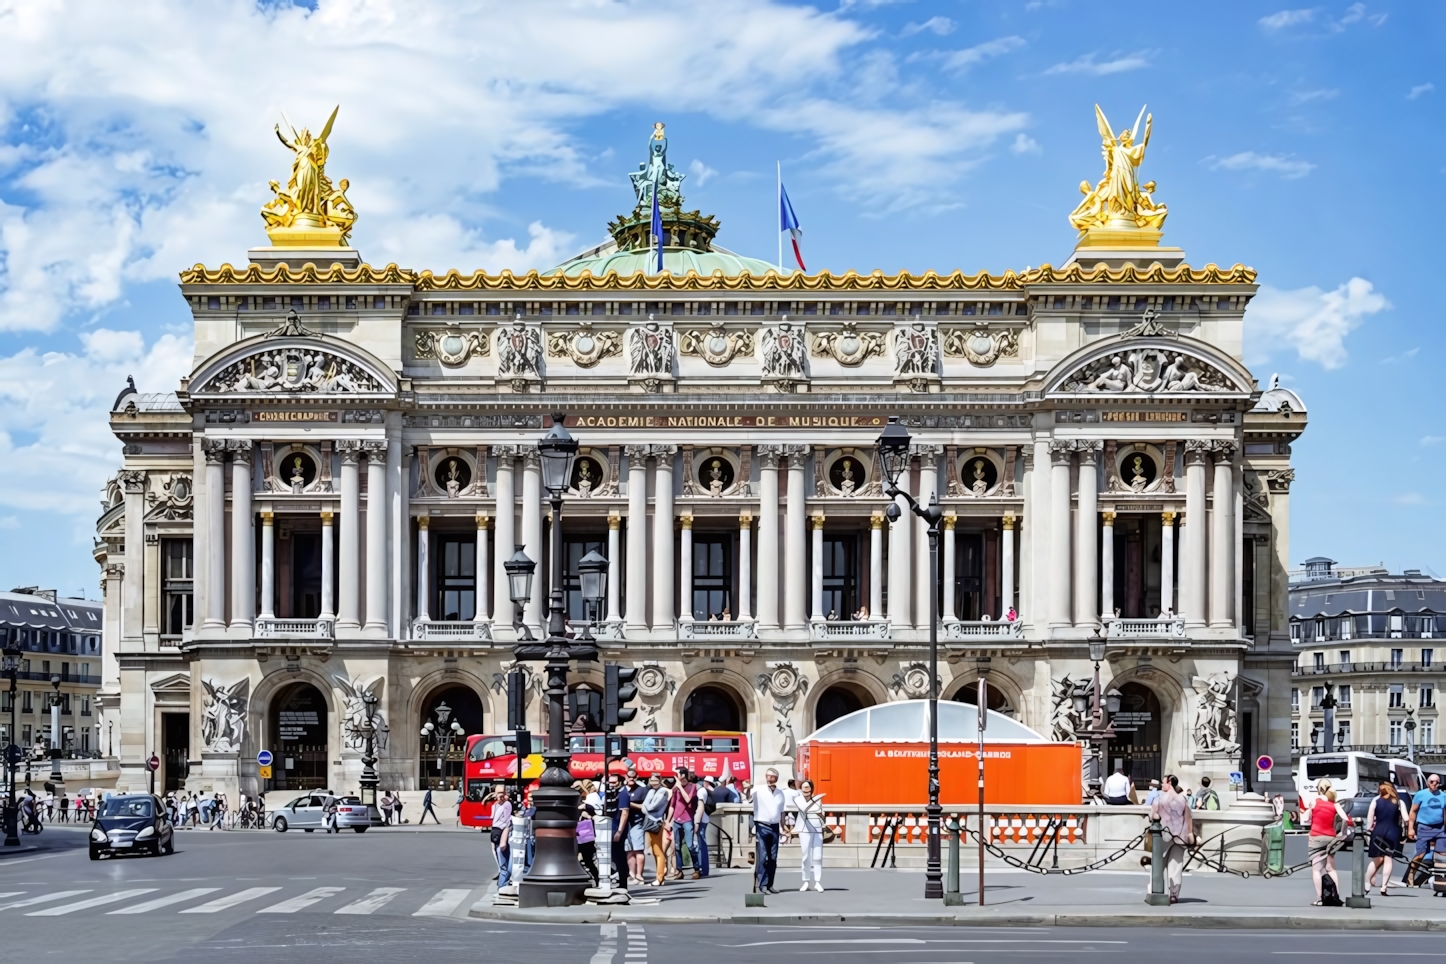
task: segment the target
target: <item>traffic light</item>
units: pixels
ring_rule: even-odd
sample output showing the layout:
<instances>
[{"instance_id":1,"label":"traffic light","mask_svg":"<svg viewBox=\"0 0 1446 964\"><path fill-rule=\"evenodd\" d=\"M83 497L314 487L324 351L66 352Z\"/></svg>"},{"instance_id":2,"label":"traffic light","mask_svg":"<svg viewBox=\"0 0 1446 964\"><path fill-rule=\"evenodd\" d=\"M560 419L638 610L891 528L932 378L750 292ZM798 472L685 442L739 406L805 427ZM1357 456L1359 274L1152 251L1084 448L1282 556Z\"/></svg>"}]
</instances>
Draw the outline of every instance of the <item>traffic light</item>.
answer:
<instances>
[{"instance_id":1,"label":"traffic light","mask_svg":"<svg viewBox=\"0 0 1446 964\"><path fill-rule=\"evenodd\" d=\"M526 697L523 671L519 670L513 670L508 675L508 730L517 731L526 729Z\"/></svg>"},{"instance_id":2,"label":"traffic light","mask_svg":"<svg viewBox=\"0 0 1446 964\"><path fill-rule=\"evenodd\" d=\"M611 731L621 725L630 722L637 715L637 708L625 705L637 697L637 687L632 683L638 672L637 668L608 663L605 667L605 684L603 728L607 731Z\"/></svg>"}]
</instances>

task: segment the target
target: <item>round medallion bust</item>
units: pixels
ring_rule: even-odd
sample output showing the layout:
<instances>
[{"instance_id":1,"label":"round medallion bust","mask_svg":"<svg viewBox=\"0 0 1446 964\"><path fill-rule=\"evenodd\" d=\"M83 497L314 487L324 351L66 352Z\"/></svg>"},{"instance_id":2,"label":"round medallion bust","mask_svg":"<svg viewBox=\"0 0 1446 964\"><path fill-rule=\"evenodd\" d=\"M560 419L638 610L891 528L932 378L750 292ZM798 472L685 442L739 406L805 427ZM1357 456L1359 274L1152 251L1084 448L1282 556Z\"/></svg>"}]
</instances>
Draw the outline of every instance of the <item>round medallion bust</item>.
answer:
<instances>
[{"instance_id":1,"label":"round medallion bust","mask_svg":"<svg viewBox=\"0 0 1446 964\"><path fill-rule=\"evenodd\" d=\"M470 465L462 458L455 456L446 456L438 460L434 472L435 486L440 490L454 496L464 490L470 484L472 471Z\"/></svg>"},{"instance_id":2,"label":"round medallion bust","mask_svg":"<svg viewBox=\"0 0 1446 964\"><path fill-rule=\"evenodd\" d=\"M718 456L706 456L700 462L697 469L697 483L704 491L716 494L721 494L731 488L735 477L734 467L729 460Z\"/></svg>"},{"instance_id":3,"label":"round medallion bust","mask_svg":"<svg viewBox=\"0 0 1446 964\"><path fill-rule=\"evenodd\" d=\"M1136 491L1145 491L1155 482L1158 472L1155 460L1149 452L1137 450L1125 453L1120 457L1119 470L1120 480L1125 489Z\"/></svg>"},{"instance_id":4,"label":"round medallion bust","mask_svg":"<svg viewBox=\"0 0 1446 964\"><path fill-rule=\"evenodd\" d=\"M998 480L998 471L991 459L978 455L974 455L966 458L962 468L960 482L965 491L977 496L982 496L993 490Z\"/></svg>"},{"instance_id":5,"label":"round medallion bust","mask_svg":"<svg viewBox=\"0 0 1446 964\"><path fill-rule=\"evenodd\" d=\"M582 332L576 336L574 343L577 352L582 355L591 355L596 347L596 342L594 338L590 333Z\"/></svg>"},{"instance_id":6,"label":"round medallion bust","mask_svg":"<svg viewBox=\"0 0 1446 964\"><path fill-rule=\"evenodd\" d=\"M317 472L316 463L310 455L304 452L292 450L280 458L278 466L278 476L295 491L298 487L303 489L314 481Z\"/></svg>"},{"instance_id":7,"label":"round medallion bust","mask_svg":"<svg viewBox=\"0 0 1446 964\"><path fill-rule=\"evenodd\" d=\"M833 488L847 495L855 492L864 486L867 480L867 473L862 462L853 456L845 455L836 459L830 467L828 472L829 480Z\"/></svg>"},{"instance_id":8,"label":"round medallion bust","mask_svg":"<svg viewBox=\"0 0 1446 964\"><path fill-rule=\"evenodd\" d=\"M604 478L604 471L599 461L591 456L579 456L574 463L572 477L570 481L571 488L579 492L594 492L602 485Z\"/></svg>"}]
</instances>

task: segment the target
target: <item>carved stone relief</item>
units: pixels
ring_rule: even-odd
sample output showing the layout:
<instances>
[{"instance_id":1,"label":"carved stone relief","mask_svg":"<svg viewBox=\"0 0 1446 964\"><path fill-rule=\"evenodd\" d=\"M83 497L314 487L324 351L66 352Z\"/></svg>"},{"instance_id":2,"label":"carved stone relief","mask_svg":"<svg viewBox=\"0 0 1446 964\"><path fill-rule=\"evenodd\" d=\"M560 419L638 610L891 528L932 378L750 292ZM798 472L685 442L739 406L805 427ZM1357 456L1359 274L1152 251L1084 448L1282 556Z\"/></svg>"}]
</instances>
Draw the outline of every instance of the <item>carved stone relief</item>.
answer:
<instances>
[{"instance_id":1,"label":"carved stone relief","mask_svg":"<svg viewBox=\"0 0 1446 964\"><path fill-rule=\"evenodd\" d=\"M356 364L331 352L309 346L292 346L258 351L224 368L193 392L201 394L243 393L252 394L301 394L305 393L332 394L370 393L384 391L383 385Z\"/></svg>"},{"instance_id":2,"label":"carved stone relief","mask_svg":"<svg viewBox=\"0 0 1446 964\"><path fill-rule=\"evenodd\" d=\"M858 331L856 322L847 319L839 332L821 332L813 335L811 352L814 357L832 357L841 364L850 367L860 365L869 357L884 355L886 337L879 332Z\"/></svg>"},{"instance_id":3,"label":"carved stone relief","mask_svg":"<svg viewBox=\"0 0 1446 964\"><path fill-rule=\"evenodd\" d=\"M762 332L760 342L762 353L762 372L765 379L791 380L805 378L805 354L802 332L784 319L776 326L765 328Z\"/></svg>"},{"instance_id":4,"label":"carved stone relief","mask_svg":"<svg viewBox=\"0 0 1446 964\"><path fill-rule=\"evenodd\" d=\"M1205 677L1196 677L1191 681L1196 693L1196 702L1193 731L1196 750L1205 753L1235 753L1241 748L1236 739L1235 707L1232 692L1234 688L1235 677L1227 672L1218 672Z\"/></svg>"},{"instance_id":5,"label":"carved stone relief","mask_svg":"<svg viewBox=\"0 0 1446 964\"><path fill-rule=\"evenodd\" d=\"M612 330L593 330L590 322L583 321L575 331L548 334L548 356L558 358L567 357L581 368L591 368L606 358L620 355L622 350L620 333Z\"/></svg>"},{"instance_id":6,"label":"carved stone relief","mask_svg":"<svg viewBox=\"0 0 1446 964\"><path fill-rule=\"evenodd\" d=\"M485 333L475 330L465 332L459 329L420 331L415 334L414 348L416 359L436 358L445 365L454 367L464 365L472 356L483 357L490 354L490 340Z\"/></svg>"},{"instance_id":7,"label":"carved stone relief","mask_svg":"<svg viewBox=\"0 0 1446 964\"><path fill-rule=\"evenodd\" d=\"M249 703L250 679L246 678L224 687L213 679L203 679L204 694L203 701L202 736L205 747L211 751L224 753L239 752L245 743L247 724L247 711Z\"/></svg>"},{"instance_id":8,"label":"carved stone relief","mask_svg":"<svg viewBox=\"0 0 1446 964\"><path fill-rule=\"evenodd\" d=\"M497 344L498 375L502 377L541 377L542 347L539 329L527 325L521 318L517 318L510 326L497 330Z\"/></svg>"},{"instance_id":9,"label":"carved stone relief","mask_svg":"<svg viewBox=\"0 0 1446 964\"><path fill-rule=\"evenodd\" d=\"M728 331L719 325L707 331L697 329L681 332L678 349L682 355L702 357L708 364L717 367L725 366L736 357L751 357L754 353L753 333L748 331Z\"/></svg>"},{"instance_id":10,"label":"carved stone relief","mask_svg":"<svg viewBox=\"0 0 1446 964\"><path fill-rule=\"evenodd\" d=\"M1008 330L990 330L981 327L970 330L952 329L944 331L943 348L945 357L964 357L973 365L983 367L991 366L1001 357L1016 356L1018 352L1018 339L1016 333Z\"/></svg>"},{"instance_id":11,"label":"carved stone relief","mask_svg":"<svg viewBox=\"0 0 1446 964\"><path fill-rule=\"evenodd\" d=\"M798 699L807 692L809 682L792 663L786 662L766 663L767 672L757 676L757 686L761 694L771 697L774 712L778 715L776 727L780 737L780 755L792 759L796 754L796 737L789 717Z\"/></svg>"},{"instance_id":12,"label":"carved stone relief","mask_svg":"<svg viewBox=\"0 0 1446 964\"><path fill-rule=\"evenodd\" d=\"M386 678L378 676L366 683L361 676L350 680L343 676L333 674L333 679L343 695L342 728L344 743L347 749L364 750L369 730L374 734L374 744L377 750L386 750L390 731L384 713L381 709L376 710L372 722L367 721L365 697L370 694L378 698L379 706Z\"/></svg>"},{"instance_id":13,"label":"carved stone relief","mask_svg":"<svg viewBox=\"0 0 1446 964\"><path fill-rule=\"evenodd\" d=\"M1059 392L1123 394L1176 394L1245 391L1223 372L1202 360L1181 352L1157 348L1141 348L1121 351L1086 364L1065 379L1060 385Z\"/></svg>"}]
</instances>

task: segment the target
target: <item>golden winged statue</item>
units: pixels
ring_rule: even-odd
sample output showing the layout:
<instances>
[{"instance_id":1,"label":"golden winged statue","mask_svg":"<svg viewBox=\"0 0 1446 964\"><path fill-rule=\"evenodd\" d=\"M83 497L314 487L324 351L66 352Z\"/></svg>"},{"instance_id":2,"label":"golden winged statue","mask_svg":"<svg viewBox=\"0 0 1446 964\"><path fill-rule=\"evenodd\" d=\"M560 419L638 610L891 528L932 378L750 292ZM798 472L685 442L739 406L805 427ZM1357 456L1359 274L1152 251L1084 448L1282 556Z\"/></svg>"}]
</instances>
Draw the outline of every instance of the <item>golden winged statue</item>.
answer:
<instances>
[{"instance_id":1,"label":"golden winged statue","mask_svg":"<svg viewBox=\"0 0 1446 964\"><path fill-rule=\"evenodd\" d=\"M289 135L277 124L274 130L281 143L294 154L290 177L284 190L276 180L269 183L275 197L260 209L273 244L280 246L346 245L357 214L345 194L350 184L345 178L334 186L324 170L329 154L328 140L340 106L331 114L319 135L314 136L305 126L298 132L283 115Z\"/></svg>"},{"instance_id":2,"label":"golden winged statue","mask_svg":"<svg viewBox=\"0 0 1446 964\"><path fill-rule=\"evenodd\" d=\"M1160 232L1167 214L1167 207L1153 202L1154 181L1139 183L1137 170L1143 161L1152 131L1152 117L1142 108L1133 128L1125 128L1116 136L1101 108L1097 104L1095 108L1098 129L1102 139L1102 152L1105 163L1104 176L1093 187L1086 181L1079 186L1084 198L1070 216L1070 223L1083 235L1095 230ZM1141 137L1141 121L1145 126Z\"/></svg>"}]
</instances>

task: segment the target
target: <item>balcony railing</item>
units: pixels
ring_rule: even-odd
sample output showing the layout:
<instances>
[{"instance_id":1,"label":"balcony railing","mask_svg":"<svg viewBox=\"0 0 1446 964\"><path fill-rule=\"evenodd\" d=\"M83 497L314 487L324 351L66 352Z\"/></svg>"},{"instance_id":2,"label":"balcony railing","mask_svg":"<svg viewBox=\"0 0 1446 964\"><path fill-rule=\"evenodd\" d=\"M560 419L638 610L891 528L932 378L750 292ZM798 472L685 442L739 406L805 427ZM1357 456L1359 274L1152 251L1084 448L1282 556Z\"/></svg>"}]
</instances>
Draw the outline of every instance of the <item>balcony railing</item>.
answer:
<instances>
[{"instance_id":1,"label":"balcony railing","mask_svg":"<svg viewBox=\"0 0 1446 964\"><path fill-rule=\"evenodd\" d=\"M412 639L424 641L488 641L492 640L491 623L487 621L438 621L418 619L413 622Z\"/></svg>"},{"instance_id":2,"label":"balcony railing","mask_svg":"<svg viewBox=\"0 0 1446 964\"><path fill-rule=\"evenodd\" d=\"M678 637L682 640L709 639L757 639L757 624L752 621L705 621L679 620L677 624Z\"/></svg>"},{"instance_id":3,"label":"balcony railing","mask_svg":"<svg viewBox=\"0 0 1446 964\"><path fill-rule=\"evenodd\" d=\"M869 619L867 620L814 620L810 622L810 638L815 641L859 641L878 640L885 641L891 639L891 623L887 620Z\"/></svg>"},{"instance_id":4,"label":"balcony railing","mask_svg":"<svg viewBox=\"0 0 1446 964\"><path fill-rule=\"evenodd\" d=\"M1186 636L1184 617L1175 617L1168 619L1132 619L1114 618L1106 621L1106 637L1112 639L1158 639L1162 638L1183 640Z\"/></svg>"},{"instance_id":5,"label":"balcony railing","mask_svg":"<svg viewBox=\"0 0 1446 964\"><path fill-rule=\"evenodd\" d=\"M1024 623L1019 620L953 620L944 622L944 639L949 640L973 641L995 641L1003 639L1019 639L1023 637Z\"/></svg>"},{"instance_id":6,"label":"balcony railing","mask_svg":"<svg viewBox=\"0 0 1446 964\"><path fill-rule=\"evenodd\" d=\"M334 619L293 619L257 618L255 625L255 634L257 638L295 638L334 639Z\"/></svg>"},{"instance_id":7,"label":"balcony railing","mask_svg":"<svg viewBox=\"0 0 1446 964\"><path fill-rule=\"evenodd\" d=\"M1440 672L1443 664L1432 662L1428 663L1412 662L1396 662L1388 661L1358 661L1324 664L1320 666L1306 666L1296 665L1293 669L1293 676L1321 676L1333 674L1366 673L1399 673Z\"/></svg>"}]
</instances>

